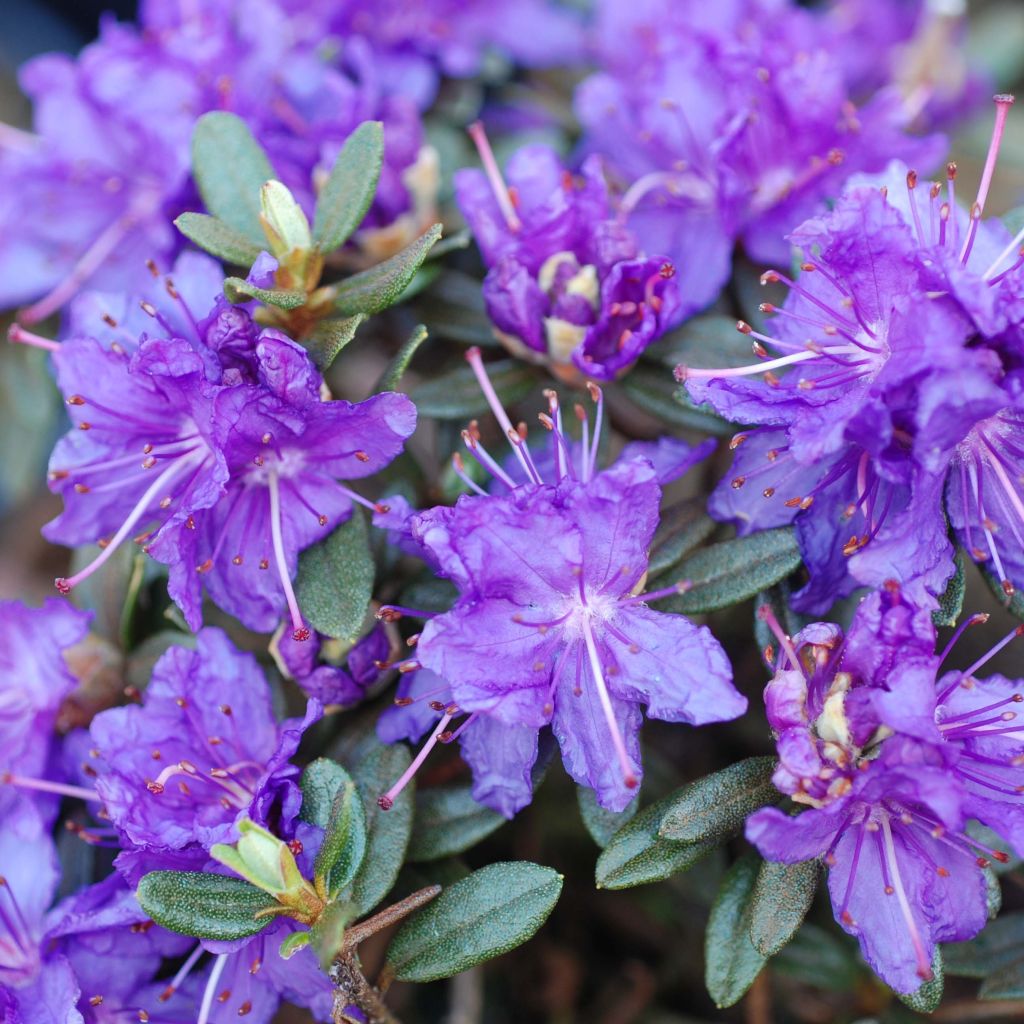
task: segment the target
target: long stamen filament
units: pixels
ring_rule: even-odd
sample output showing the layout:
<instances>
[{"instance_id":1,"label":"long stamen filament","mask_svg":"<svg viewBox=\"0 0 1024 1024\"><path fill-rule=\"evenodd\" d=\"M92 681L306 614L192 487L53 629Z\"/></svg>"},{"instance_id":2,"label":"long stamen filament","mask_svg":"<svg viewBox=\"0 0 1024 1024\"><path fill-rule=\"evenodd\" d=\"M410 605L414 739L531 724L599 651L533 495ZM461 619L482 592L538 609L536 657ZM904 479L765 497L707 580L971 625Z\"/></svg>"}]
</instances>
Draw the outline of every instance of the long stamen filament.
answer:
<instances>
[{"instance_id":1,"label":"long stamen filament","mask_svg":"<svg viewBox=\"0 0 1024 1024\"><path fill-rule=\"evenodd\" d=\"M513 233L522 229L522 223L516 211L511 194L496 160L488 139L482 122L476 121L468 127L467 131L476 147L495 198L508 227Z\"/></svg>"},{"instance_id":2,"label":"long stamen filament","mask_svg":"<svg viewBox=\"0 0 1024 1024\"><path fill-rule=\"evenodd\" d=\"M286 599L293 626L293 640L300 642L308 640L311 632L305 624L295 595L286 560L282 535L279 484L277 470L272 468L268 475L268 485L270 505L270 520L273 550L280 580Z\"/></svg>"},{"instance_id":3,"label":"long stamen filament","mask_svg":"<svg viewBox=\"0 0 1024 1024\"><path fill-rule=\"evenodd\" d=\"M438 741L441 735L446 729L448 724L457 712L457 710L448 710L442 717L433 732L411 763L408 768L388 791L378 799L378 805L383 810L389 810L393 806L394 801L413 777Z\"/></svg>"}]
</instances>

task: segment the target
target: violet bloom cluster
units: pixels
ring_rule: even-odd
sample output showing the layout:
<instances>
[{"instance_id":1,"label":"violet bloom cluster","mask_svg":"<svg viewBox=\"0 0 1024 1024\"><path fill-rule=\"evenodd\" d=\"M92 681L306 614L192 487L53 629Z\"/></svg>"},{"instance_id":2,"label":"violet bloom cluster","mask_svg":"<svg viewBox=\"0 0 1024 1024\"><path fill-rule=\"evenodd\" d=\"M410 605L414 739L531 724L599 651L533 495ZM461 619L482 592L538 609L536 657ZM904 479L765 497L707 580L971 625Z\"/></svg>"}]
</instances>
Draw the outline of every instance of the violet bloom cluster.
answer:
<instances>
[{"instance_id":1,"label":"violet bloom cluster","mask_svg":"<svg viewBox=\"0 0 1024 1024\"><path fill-rule=\"evenodd\" d=\"M655 611L647 603L679 592L678 585L645 593L649 547L659 520L661 484L678 476L706 453L673 440L631 446L608 470L597 467L602 395L591 385L599 409L591 437L587 415L581 406L582 440L569 442L554 391L540 420L550 432L550 449L536 458L496 397L476 348L467 356L501 429L512 445L515 462L504 469L487 451L476 429L464 433L468 454L496 478L496 493L488 493L470 480L458 455L454 466L473 492L455 503L412 515L404 524L409 537L438 574L454 582L460 594L452 610L437 616L394 607L391 611L426 618L413 659L400 665L401 672L415 674L400 690L397 705L381 722L381 735L388 739L431 733L409 770L380 801L385 809L436 743L461 738L463 754L473 770L475 798L509 817L530 801L540 730L551 727L568 773L580 784L594 789L600 805L617 811L629 804L641 776L638 736L644 706L649 717L696 725L733 719L746 709L746 700L733 688L728 660L712 633L682 616ZM394 512L379 523L393 524Z\"/></svg>"},{"instance_id":2,"label":"violet bloom cluster","mask_svg":"<svg viewBox=\"0 0 1024 1024\"><path fill-rule=\"evenodd\" d=\"M139 28L105 19L99 39L76 58L56 54L35 58L20 71L21 86L35 106L32 133L0 125L0 307L32 302L22 313L23 323L37 322L61 308L83 285L132 292L144 284L146 259L170 262L183 241L171 223L178 213L199 206L190 174L190 139L196 119L209 110L230 110L245 119L270 156L278 174L310 212L317 185L325 177L345 140L359 123L371 119L384 122L385 162L377 195L357 242L364 243L374 260L395 251L432 222L437 186L436 154L424 143L415 83L381 75L374 50L363 38L332 38L325 18L307 10L289 11L283 0L228 1L220 4L144 4Z\"/></svg>"},{"instance_id":3,"label":"violet bloom cluster","mask_svg":"<svg viewBox=\"0 0 1024 1024\"><path fill-rule=\"evenodd\" d=\"M779 639L777 671L764 693L768 717L777 739L780 762L773 779L779 790L807 809L793 816L777 808L761 809L747 820L747 836L767 859L792 863L822 856L829 873L828 885L836 918L845 930L857 937L867 962L894 990L910 993L931 977L936 943L968 939L981 931L989 917L985 869L992 860L1008 861L1007 853L987 847L964 829L969 820L981 821L1018 852L1024 851L1024 730L1017 721L1024 681L977 675L990 658L1021 633L1020 626L964 671L942 671L943 663L964 628L987 619L983 614L966 620L943 652L937 654L930 610L912 604L894 583L863 600L846 635L837 625L814 622L791 639L783 634L769 611L762 612Z\"/></svg>"},{"instance_id":4,"label":"violet bloom cluster","mask_svg":"<svg viewBox=\"0 0 1024 1024\"><path fill-rule=\"evenodd\" d=\"M948 165L946 192L896 164L883 179L855 179L829 215L806 222L789 237L806 255L797 281L770 270L763 279L788 285L791 293L782 308L766 303L761 310L775 314L770 336L740 322L739 329L753 338L760 364L725 370L677 369L693 400L708 403L733 422L757 425L736 435L733 474L711 497L712 515L736 522L741 532L795 522L811 582L797 595L797 606L816 615L860 585L878 586L890 577L917 587L919 601L939 594L953 571L952 547L947 538L947 517L970 556L988 565L1008 596L1024 581L1024 436L1021 432L1019 360L1024 275L1020 244L999 222L981 220L1011 99L997 96L997 124L978 194L968 216L955 207L956 166Z\"/></svg>"},{"instance_id":5,"label":"violet bloom cluster","mask_svg":"<svg viewBox=\"0 0 1024 1024\"><path fill-rule=\"evenodd\" d=\"M604 3L599 6L597 32L600 71L583 82L576 94L576 111L584 130L585 151L602 155L628 186L621 206L643 249L666 254L678 269L684 314L708 305L718 294L730 275L733 249L738 241L754 260L770 263L788 259L785 231L820 208L852 171L879 171L894 157L928 168L941 157L941 139L914 139L904 132L909 113L896 89L882 90L859 108L854 105L836 57L832 31L815 15L786 0L742 0L728 5L648 0L637 3Z\"/></svg>"},{"instance_id":6,"label":"violet bloom cluster","mask_svg":"<svg viewBox=\"0 0 1024 1024\"><path fill-rule=\"evenodd\" d=\"M455 176L456 197L489 268L483 287L485 303L499 339L517 355L548 364L556 375L569 379L585 376L608 381L627 370L651 342L676 321L681 307L673 265L665 257L644 255L623 219L614 214L599 158L588 158L578 176L567 170L553 151L543 146L525 146L512 157L502 177L480 124L471 128L486 170L461 170Z\"/></svg>"},{"instance_id":7,"label":"violet bloom cluster","mask_svg":"<svg viewBox=\"0 0 1024 1024\"><path fill-rule=\"evenodd\" d=\"M253 630L272 632L286 604L296 638L309 637L292 588L299 553L349 517L355 501L377 508L341 482L372 474L391 462L415 427L415 409L404 395L384 392L359 403L322 399L323 380L304 349L277 330L260 328L246 308L229 305L220 293L221 269L205 257L185 254L178 262L174 278L153 282L154 299L140 304L150 329L139 332L136 302L118 301L132 312L125 324L104 312L104 296L83 296L71 321L77 333L59 346L17 331L15 337L49 346L73 425L52 454L49 477L52 489L64 498L65 511L45 528L47 539L72 546L100 541L103 551L85 569L56 583L64 594L108 560L131 537L170 571L169 590L193 630L200 625L202 592ZM274 261L262 256L252 279L273 273Z\"/></svg>"}]
</instances>

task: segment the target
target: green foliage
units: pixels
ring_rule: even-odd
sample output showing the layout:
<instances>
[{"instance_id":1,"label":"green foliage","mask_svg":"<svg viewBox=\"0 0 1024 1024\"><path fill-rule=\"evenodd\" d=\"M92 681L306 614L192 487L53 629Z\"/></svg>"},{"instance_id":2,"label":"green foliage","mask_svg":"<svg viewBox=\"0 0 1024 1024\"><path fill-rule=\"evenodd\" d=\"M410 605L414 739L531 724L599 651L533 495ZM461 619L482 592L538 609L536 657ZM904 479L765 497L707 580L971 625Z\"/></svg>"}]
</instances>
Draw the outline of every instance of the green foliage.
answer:
<instances>
[{"instance_id":1,"label":"green foliage","mask_svg":"<svg viewBox=\"0 0 1024 1024\"><path fill-rule=\"evenodd\" d=\"M234 114L218 111L205 114L197 121L192 138L192 160L193 174L207 210L244 238L263 249L267 243L260 222L260 190L265 182L276 178L276 174L265 153L244 122Z\"/></svg>"},{"instance_id":2,"label":"green foliage","mask_svg":"<svg viewBox=\"0 0 1024 1024\"><path fill-rule=\"evenodd\" d=\"M616 812L607 810L598 804L594 790L585 786L576 786L576 792L579 809L584 825L596 844L603 849L607 846L613 835L634 818L639 808L639 795L638 793L622 812Z\"/></svg>"},{"instance_id":3,"label":"green foliage","mask_svg":"<svg viewBox=\"0 0 1024 1024\"><path fill-rule=\"evenodd\" d=\"M411 394L421 416L447 420L464 420L484 413L488 410L487 402L470 367L463 365L433 378L416 387ZM506 406L514 404L530 395L536 389L536 377L527 365L517 360L509 359L488 363L487 367L489 376L496 392Z\"/></svg>"},{"instance_id":4,"label":"green foliage","mask_svg":"<svg viewBox=\"0 0 1024 1024\"><path fill-rule=\"evenodd\" d=\"M899 994L900 1000L911 1009L920 1013L932 1013L937 1009L942 999L944 988L944 974L942 948L937 945L931 966L933 977L925 982L914 992L907 994Z\"/></svg>"},{"instance_id":5,"label":"green foliage","mask_svg":"<svg viewBox=\"0 0 1024 1024\"><path fill-rule=\"evenodd\" d=\"M353 339L358 328L366 318L362 313L351 317L336 319L327 319L320 321L306 345L311 357L321 371L326 371L340 353Z\"/></svg>"},{"instance_id":6,"label":"green foliage","mask_svg":"<svg viewBox=\"0 0 1024 1024\"><path fill-rule=\"evenodd\" d=\"M368 844L368 830L363 801L353 780L340 764L321 757L307 767L302 777L303 802L301 812L302 818L325 829L325 835L314 866L314 877L318 887L327 899L333 900L354 880L364 860Z\"/></svg>"},{"instance_id":7,"label":"green foliage","mask_svg":"<svg viewBox=\"0 0 1024 1024\"><path fill-rule=\"evenodd\" d=\"M350 277L333 287L333 304L335 314L346 317L361 313L368 315L377 313L398 301L435 242L441 237L442 225L436 224L396 255L369 269Z\"/></svg>"},{"instance_id":8,"label":"green foliage","mask_svg":"<svg viewBox=\"0 0 1024 1024\"><path fill-rule=\"evenodd\" d=\"M760 866L752 893L748 913L750 938L756 951L767 958L773 956L789 943L802 923L812 903L819 883L820 863L816 859L793 864L764 861Z\"/></svg>"},{"instance_id":9,"label":"green foliage","mask_svg":"<svg viewBox=\"0 0 1024 1024\"><path fill-rule=\"evenodd\" d=\"M648 569L649 579L656 579L677 566L680 561L695 548L709 538L719 525L705 512L704 500L690 499L663 510L658 530L653 538Z\"/></svg>"},{"instance_id":10,"label":"green foliage","mask_svg":"<svg viewBox=\"0 0 1024 1024\"><path fill-rule=\"evenodd\" d=\"M427 328L422 325L418 325L404 344L385 369L374 388L375 392L396 391L412 359L420 347L428 338Z\"/></svg>"},{"instance_id":11,"label":"green foliage","mask_svg":"<svg viewBox=\"0 0 1024 1024\"><path fill-rule=\"evenodd\" d=\"M199 938L227 941L257 934L273 920L269 912L279 906L272 897L244 880L221 875L198 872L170 871L154 871L144 876L138 885L137 896L140 905L155 922L171 931Z\"/></svg>"},{"instance_id":12,"label":"green foliage","mask_svg":"<svg viewBox=\"0 0 1024 1024\"><path fill-rule=\"evenodd\" d=\"M519 946L532 937L548 917L562 891L563 877L552 869L527 862L500 862L484 867L446 889L432 902L412 915L402 926L387 951L387 963L396 980L424 982L449 977Z\"/></svg>"},{"instance_id":13,"label":"green foliage","mask_svg":"<svg viewBox=\"0 0 1024 1024\"><path fill-rule=\"evenodd\" d=\"M955 571L944 592L939 598L939 607L932 614L932 619L936 627L951 627L956 625L959 620L963 610L966 588L966 569L963 549L957 548L955 554Z\"/></svg>"},{"instance_id":14,"label":"green foliage","mask_svg":"<svg viewBox=\"0 0 1024 1024\"><path fill-rule=\"evenodd\" d=\"M357 640L371 600L375 571L364 514L360 508L354 506L351 518L333 531L325 540L303 552L300 557L295 589L300 608L308 624L324 635L349 642Z\"/></svg>"},{"instance_id":15,"label":"green foliage","mask_svg":"<svg viewBox=\"0 0 1024 1024\"><path fill-rule=\"evenodd\" d=\"M727 837L739 831L748 815L768 803L778 799L779 794L770 780L777 763L774 757L753 757L734 764L725 769L692 782L663 801L665 807L658 831L662 838L678 842L691 843Z\"/></svg>"},{"instance_id":16,"label":"green foliage","mask_svg":"<svg viewBox=\"0 0 1024 1024\"><path fill-rule=\"evenodd\" d=\"M474 801L469 785L433 788L416 792L415 813L408 855L409 861L434 861L460 853L472 847L505 823L506 818Z\"/></svg>"},{"instance_id":17,"label":"green foliage","mask_svg":"<svg viewBox=\"0 0 1024 1024\"><path fill-rule=\"evenodd\" d=\"M268 305L285 310L296 310L306 303L307 295L304 291L293 289L267 289L256 286L239 277L228 277L224 283L224 292L229 301L236 304L243 303L256 299Z\"/></svg>"},{"instance_id":18,"label":"green foliage","mask_svg":"<svg viewBox=\"0 0 1024 1024\"><path fill-rule=\"evenodd\" d=\"M371 749L356 765L352 774L362 801L367 839L365 856L349 887L341 894L341 898L351 903L359 916L368 913L391 891L404 861L413 825L413 786L408 786L397 796L389 809L383 812L378 804L378 798L409 766L411 759L408 749L403 744L385 745L373 742Z\"/></svg>"},{"instance_id":19,"label":"green foliage","mask_svg":"<svg viewBox=\"0 0 1024 1024\"><path fill-rule=\"evenodd\" d=\"M210 215L192 212L187 212L180 215L174 222L179 231L201 248L221 260L230 264L247 267L251 266L262 251L262 247L218 218Z\"/></svg>"},{"instance_id":20,"label":"green foliage","mask_svg":"<svg viewBox=\"0 0 1024 1024\"><path fill-rule=\"evenodd\" d=\"M665 879L690 867L718 845L716 841L698 842L680 842L664 838L659 831L665 813L672 799L667 797L643 809L616 833L611 838L598 859L595 871L597 888L622 889Z\"/></svg>"},{"instance_id":21,"label":"green foliage","mask_svg":"<svg viewBox=\"0 0 1024 1024\"><path fill-rule=\"evenodd\" d=\"M747 853L733 865L725 877L712 908L705 936L705 980L708 991L717 1006L722 1009L736 1004L748 990L767 961L767 957L756 949L751 941L749 910L759 871L760 860L754 853Z\"/></svg>"},{"instance_id":22,"label":"green foliage","mask_svg":"<svg viewBox=\"0 0 1024 1024\"><path fill-rule=\"evenodd\" d=\"M700 550L682 561L675 572L679 579L688 581L693 585L686 592L669 598L659 606L662 610L685 614L701 613L725 608L750 598L787 577L800 566L801 558L794 531L789 527L756 532L750 535L714 544Z\"/></svg>"},{"instance_id":23,"label":"green foliage","mask_svg":"<svg viewBox=\"0 0 1024 1024\"><path fill-rule=\"evenodd\" d=\"M326 253L341 247L351 236L365 217L376 191L383 161L384 143L382 122L369 121L360 124L345 142L318 197L313 228L313 239L321 251Z\"/></svg>"}]
</instances>

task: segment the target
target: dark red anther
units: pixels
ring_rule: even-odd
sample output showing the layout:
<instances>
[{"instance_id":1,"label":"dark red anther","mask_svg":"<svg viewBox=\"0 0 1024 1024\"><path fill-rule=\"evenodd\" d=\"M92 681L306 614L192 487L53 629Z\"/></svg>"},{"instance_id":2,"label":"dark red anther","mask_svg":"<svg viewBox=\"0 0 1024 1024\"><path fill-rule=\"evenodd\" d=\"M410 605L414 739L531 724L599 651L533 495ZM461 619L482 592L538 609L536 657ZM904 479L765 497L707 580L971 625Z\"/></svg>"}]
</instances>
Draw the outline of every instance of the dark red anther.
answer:
<instances>
[{"instance_id":1,"label":"dark red anther","mask_svg":"<svg viewBox=\"0 0 1024 1024\"><path fill-rule=\"evenodd\" d=\"M297 642L304 642L309 640L311 634L309 629L305 627L301 627L294 630L292 634L292 639Z\"/></svg>"}]
</instances>

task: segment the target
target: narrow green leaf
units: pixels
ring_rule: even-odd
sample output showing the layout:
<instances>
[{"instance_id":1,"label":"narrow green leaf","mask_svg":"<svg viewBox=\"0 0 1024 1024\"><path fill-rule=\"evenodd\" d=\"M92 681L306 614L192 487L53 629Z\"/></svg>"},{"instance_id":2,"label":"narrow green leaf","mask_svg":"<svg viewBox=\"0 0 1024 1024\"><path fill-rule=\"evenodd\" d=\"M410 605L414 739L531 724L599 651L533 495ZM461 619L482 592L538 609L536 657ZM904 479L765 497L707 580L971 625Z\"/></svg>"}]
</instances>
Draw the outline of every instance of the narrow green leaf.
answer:
<instances>
[{"instance_id":1,"label":"narrow green leaf","mask_svg":"<svg viewBox=\"0 0 1024 1024\"><path fill-rule=\"evenodd\" d=\"M682 403L676 396L680 389L669 371L641 364L632 369L621 382L622 389L635 405L655 418L675 426L693 429L719 436L729 436L735 432L735 428L702 407Z\"/></svg>"},{"instance_id":2,"label":"narrow green leaf","mask_svg":"<svg viewBox=\"0 0 1024 1024\"><path fill-rule=\"evenodd\" d=\"M422 417L455 420L470 418L486 412L489 407L470 366L460 366L418 386L410 395ZM528 365L520 361L511 359L487 363L488 374L499 397L506 406L514 404L529 395L536 385L535 374Z\"/></svg>"},{"instance_id":3,"label":"narrow green leaf","mask_svg":"<svg viewBox=\"0 0 1024 1024\"><path fill-rule=\"evenodd\" d=\"M644 809L613 835L598 859L595 871L595 880L598 888L623 889L665 879L688 868L713 850L718 844L714 841L694 843L682 843L662 838L658 831L669 801L661 800Z\"/></svg>"},{"instance_id":4,"label":"narrow green leaf","mask_svg":"<svg viewBox=\"0 0 1024 1024\"><path fill-rule=\"evenodd\" d=\"M266 239L260 224L260 189L267 180L276 178L276 174L265 153L244 122L234 114L216 111L205 114L197 120L192 139L192 155L193 175L208 211L251 242L264 249Z\"/></svg>"},{"instance_id":5,"label":"narrow green leaf","mask_svg":"<svg viewBox=\"0 0 1024 1024\"><path fill-rule=\"evenodd\" d=\"M1017 588L1008 596L1002 582L990 568L988 562L982 562L978 566L984 579L992 592L1003 607L1018 619L1024 620L1024 590Z\"/></svg>"},{"instance_id":6,"label":"narrow green leaf","mask_svg":"<svg viewBox=\"0 0 1024 1024\"><path fill-rule=\"evenodd\" d=\"M231 264L247 267L251 266L262 251L261 247L217 217L193 212L187 212L178 216L174 222L179 231L199 247L219 259Z\"/></svg>"},{"instance_id":7,"label":"narrow green leaf","mask_svg":"<svg viewBox=\"0 0 1024 1024\"><path fill-rule=\"evenodd\" d=\"M353 339L358 328L366 318L362 313L346 318L321 320L306 346L313 360L321 371L326 371L340 353Z\"/></svg>"},{"instance_id":8,"label":"narrow green leaf","mask_svg":"<svg viewBox=\"0 0 1024 1024\"><path fill-rule=\"evenodd\" d=\"M692 583L691 589L658 605L663 610L683 614L706 612L728 607L750 598L785 578L801 564L801 556L792 528L785 527L760 532L711 545L694 553L679 564L675 575Z\"/></svg>"},{"instance_id":9,"label":"narrow green leaf","mask_svg":"<svg viewBox=\"0 0 1024 1024\"><path fill-rule=\"evenodd\" d=\"M326 877L328 897L332 899L352 882L363 861L367 846L366 820L362 801L354 783L349 777L337 792L323 843L315 864L316 877Z\"/></svg>"},{"instance_id":10,"label":"narrow green leaf","mask_svg":"<svg viewBox=\"0 0 1024 1024\"><path fill-rule=\"evenodd\" d=\"M352 235L364 218L371 204L377 188L383 160L383 127L380 121L367 121L359 125L346 140L317 199L313 231L313 240L324 254L340 248Z\"/></svg>"},{"instance_id":11,"label":"narrow green leaf","mask_svg":"<svg viewBox=\"0 0 1024 1024\"><path fill-rule=\"evenodd\" d=\"M370 549L365 517L360 508L355 507L349 521L338 527L323 541L301 554L295 588L301 610L308 624L321 633L336 639L352 642L357 638L371 599L374 580L374 565Z\"/></svg>"},{"instance_id":12,"label":"narrow green leaf","mask_svg":"<svg viewBox=\"0 0 1024 1024\"><path fill-rule=\"evenodd\" d=\"M657 362L667 369L673 370L680 365L701 369L737 367L750 364L752 356L750 337L738 331L736 319L719 313L707 313L687 320L682 326L665 335L645 350L643 358Z\"/></svg>"},{"instance_id":13,"label":"narrow green leaf","mask_svg":"<svg viewBox=\"0 0 1024 1024\"><path fill-rule=\"evenodd\" d=\"M342 948L346 927L357 917L350 903L339 901L327 905L323 912L310 931L310 944L317 957L322 970L328 973L330 965Z\"/></svg>"},{"instance_id":14,"label":"narrow green leaf","mask_svg":"<svg viewBox=\"0 0 1024 1024\"><path fill-rule=\"evenodd\" d=\"M370 315L381 311L396 302L419 268L433 244L440 238L442 229L441 224L436 224L399 253L374 267L350 277L336 287L335 312L342 316L351 316L360 313Z\"/></svg>"},{"instance_id":15,"label":"narrow green leaf","mask_svg":"<svg viewBox=\"0 0 1024 1024\"><path fill-rule=\"evenodd\" d=\"M367 833L366 855L349 889L341 895L354 905L358 916L363 916L377 906L392 888L405 859L413 824L413 786L407 786L395 799L388 811L381 811L377 800L408 768L411 758L408 748L401 744L384 745L375 742L373 748L355 767L352 772L363 803Z\"/></svg>"},{"instance_id":16,"label":"narrow green leaf","mask_svg":"<svg viewBox=\"0 0 1024 1024\"><path fill-rule=\"evenodd\" d=\"M241 879L201 872L155 871L144 876L138 886L137 899L144 910L155 922L171 931L193 937L226 941L258 934L273 920L272 914L257 918L257 914L279 906L273 898Z\"/></svg>"},{"instance_id":17,"label":"narrow green leaf","mask_svg":"<svg viewBox=\"0 0 1024 1024\"><path fill-rule=\"evenodd\" d=\"M735 863L726 875L712 908L705 936L705 980L709 994L720 1009L735 1005L749 989L768 959L756 950L750 939L747 910L758 875L760 859L754 853L748 853Z\"/></svg>"},{"instance_id":18,"label":"narrow green leaf","mask_svg":"<svg viewBox=\"0 0 1024 1024\"><path fill-rule=\"evenodd\" d=\"M576 786L576 794L582 820L586 829L597 845L603 849L607 846L613 835L634 818L639 808L639 795L638 793L622 812L609 811L598 804L594 790L584 786Z\"/></svg>"},{"instance_id":19,"label":"narrow green leaf","mask_svg":"<svg viewBox=\"0 0 1024 1024\"><path fill-rule=\"evenodd\" d=\"M649 578L653 580L676 566L686 555L709 537L719 525L705 511L705 502L701 499L691 499L673 506L663 511L658 529L653 539L648 567Z\"/></svg>"},{"instance_id":20,"label":"narrow green leaf","mask_svg":"<svg viewBox=\"0 0 1024 1024\"><path fill-rule=\"evenodd\" d=\"M302 800L299 816L301 820L326 830L333 810L335 798L338 792L350 778L348 772L339 764L329 758L321 757L311 762L303 771L300 781Z\"/></svg>"},{"instance_id":21,"label":"narrow green leaf","mask_svg":"<svg viewBox=\"0 0 1024 1024\"><path fill-rule=\"evenodd\" d=\"M957 547L955 554L955 571L944 592L939 598L939 607L932 614L932 619L935 626L940 627L951 627L956 625L963 611L966 588L966 571L963 550Z\"/></svg>"},{"instance_id":22,"label":"narrow green leaf","mask_svg":"<svg viewBox=\"0 0 1024 1024\"><path fill-rule=\"evenodd\" d=\"M405 922L388 949L387 961L396 978L403 981L426 982L449 977L519 946L533 936L546 920L558 899L563 885L562 876L552 869L527 862L503 862L486 866L451 886Z\"/></svg>"},{"instance_id":23,"label":"narrow green leaf","mask_svg":"<svg viewBox=\"0 0 1024 1024\"><path fill-rule=\"evenodd\" d=\"M941 1003L944 989L944 973L942 947L936 946L931 968L933 976L930 980L923 983L916 991L906 994L898 994L901 1001L912 1010L919 1013L933 1013Z\"/></svg>"},{"instance_id":24,"label":"narrow green leaf","mask_svg":"<svg viewBox=\"0 0 1024 1024\"><path fill-rule=\"evenodd\" d=\"M968 941L944 944L943 949L945 970L950 975L975 978L986 978L989 974L1011 965L1024 957L1024 912L1011 912L991 921L979 935Z\"/></svg>"},{"instance_id":25,"label":"narrow green leaf","mask_svg":"<svg viewBox=\"0 0 1024 1024\"><path fill-rule=\"evenodd\" d=\"M258 287L239 277L228 277L224 283L224 292L229 302L237 304L256 299L268 305L287 310L292 310L302 307L308 298L304 291L289 289L266 289Z\"/></svg>"},{"instance_id":26,"label":"narrow green leaf","mask_svg":"<svg viewBox=\"0 0 1024 1024\"><path fill-rule=\"evenodd\" d=\"M812 903L819 882L820 864L816 859L794 864L766 861L761 864L754 887L749 908L749 934L755 949L765 957L774 956L791 940L802 923Z\"/></svg>"},{"instance_id":27,"label":"narrow green leaf","mask_svg":"<svg viewBox=\"0 0 1024 1024\"><path fill-rule=\"evenodd\" d=\"M418 325L404 344L388 364L374 388L375 392L396 391L413 357L422 344L428 339L428 333L426 327L422 325Z\"/></svg>"},{"instance_id":28,"label":"narrow green leaf","mask_svg":"<svg viewBox=\"0 0 1024 1024\"><path fill-rule=\"evenodd\" d=\"M409 844L408 859L414 862L433 861L459 853L473 846L505 823L506 818L474 801L469 786L429 788L416 793L412 836Z\"/></svg>"},{"instance_id":29,"label":"narrow green leaf","mask_svg":"<svg viewBox=\"0 0 1024 1024\"><path fill-rule=\"evenodd\" d=\"M690 783L665 799L665 808L659 828L660 837L678 842L690 843L730 836L739 831L748 815L760 807L780 797L770 778L778 762L773 756L749 758Z\"/></svg>"},{"instance_id":30,"label":"narrow green leaf","mask_svg":"<svg viewBox=\"0 0 1024 1024\"><path fill-rule=\"evenodd\" d=\"M986 977L979 990L979 998L983 1000L1018 999L1024 998L1024 955L1019 955L1017 959L995 969Z\"/></svg>"}]
</instances>

